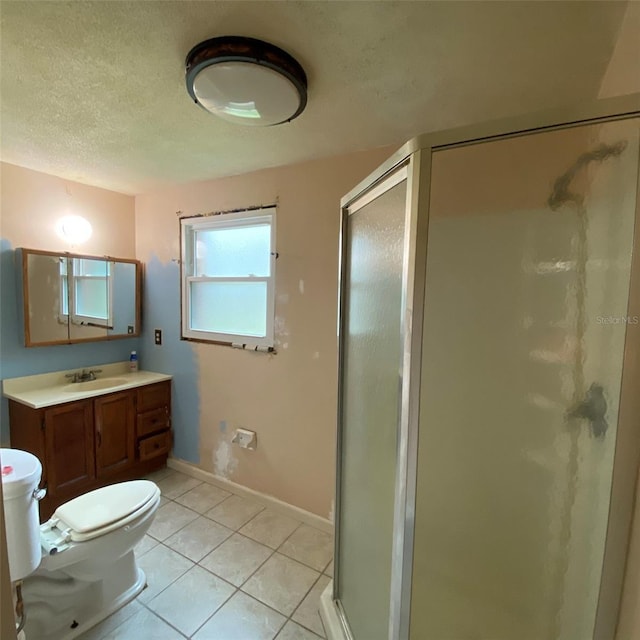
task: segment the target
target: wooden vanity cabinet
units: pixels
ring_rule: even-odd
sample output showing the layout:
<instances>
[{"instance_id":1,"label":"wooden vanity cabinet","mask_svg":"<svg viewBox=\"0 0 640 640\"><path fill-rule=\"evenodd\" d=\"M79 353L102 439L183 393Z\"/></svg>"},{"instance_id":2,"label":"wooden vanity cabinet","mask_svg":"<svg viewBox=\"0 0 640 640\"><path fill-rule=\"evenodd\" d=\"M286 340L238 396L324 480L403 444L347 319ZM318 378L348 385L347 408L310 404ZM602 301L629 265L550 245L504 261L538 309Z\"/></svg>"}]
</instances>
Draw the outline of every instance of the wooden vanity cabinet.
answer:
<instances>
[{"instance_id":1,"label":"wooden vanity cabinet","mask_svg":"<svg viewBox=\"0 0 640 640\"><path fill-rule=\"evenodd\" d=\"M136 424L137 453L139 461L148 461L159 457L166 458L172 446L171 421L171 381L165 381L138 388L136 402L137 409Z\"/></svg>"},{"instance_id":2,"label":"wooden vanity cabinet","mask_svg":"<svg viewBox=\"0 0 640 640\"><path fill-rule=\"evenodd\" d=\"M43 467L41 486L46 487L47 495L40 503L41 521L47 520L59 505L90 490L112 483L140 477L164 465L171 447L171 381L165 381L123 391L39 409L34 409L9 399L11 447L29 451L38 457Z\"/></svg>"},{"instance_id":3,"label":"wooden vanity cabinet","mask_svg":"<svg viewBox=\"0 0 640 640\"><path fill-rule=\"evenodd\" d=\"M135 463L135 389L96 397L94 401L96 467L96 476L100 479L107 479L132 467Z\"/></svg>"}]
</instances>

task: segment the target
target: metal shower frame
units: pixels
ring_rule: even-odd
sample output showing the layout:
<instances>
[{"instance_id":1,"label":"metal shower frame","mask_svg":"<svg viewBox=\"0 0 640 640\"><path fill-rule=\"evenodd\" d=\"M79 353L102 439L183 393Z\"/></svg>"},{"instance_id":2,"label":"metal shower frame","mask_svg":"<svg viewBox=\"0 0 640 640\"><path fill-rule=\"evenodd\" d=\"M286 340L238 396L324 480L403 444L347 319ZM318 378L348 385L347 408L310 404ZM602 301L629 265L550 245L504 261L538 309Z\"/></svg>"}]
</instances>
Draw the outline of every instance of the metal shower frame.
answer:
<instances>
[{"instance_id":1,"label":"metal shower frame","mask_svg":"<svg viewBox=\"0 0 640 640\"><path fill-rule=\"evenodd\" d=\"M353 637L340 602L338 588L340 568L339 547L343 423L342 379L344 350L345 270L348 247L347 217L407 177L402 286L402 333L403 355L401 382L401 405L398 425L392 559L389 640L409 640L415 509L423 315L424 311L431 169L432 155L435 151L543 132L624 119L640 116L640 94L632 94L570 109L555 110L422 135L409 141L345 196L341 199L341 218L338 327L339 360L338 365L338 414L335 528L335 555L332 603L334 611L329 614L347 640L368 640ZM636 391L640 380L640 329L628 325L626 330L619 415L605 551L593 640L610 640L614 638L619 618L637 479L640 466L640 394ZM640 186L638 186L628 309L628 316L640 316Z\"/></svg>"}]
</instances>

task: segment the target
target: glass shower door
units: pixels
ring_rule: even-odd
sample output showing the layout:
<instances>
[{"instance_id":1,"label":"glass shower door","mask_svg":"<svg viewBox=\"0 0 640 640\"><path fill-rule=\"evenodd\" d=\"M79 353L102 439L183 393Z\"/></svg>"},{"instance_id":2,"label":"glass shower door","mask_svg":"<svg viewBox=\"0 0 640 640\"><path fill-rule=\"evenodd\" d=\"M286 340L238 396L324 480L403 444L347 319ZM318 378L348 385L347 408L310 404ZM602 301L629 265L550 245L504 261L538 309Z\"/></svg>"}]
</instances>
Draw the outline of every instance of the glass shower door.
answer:
<instances>
[{"instance_id":1,"label":"glass shower door","mask_svg":"<svg viewBox=\"0 0 640 640\"><path fill-rule=\"evenodd\" d=\"M423 342L415 532L410 627L412 640L592 640L603 566L616 439L625 331L640 320L627 315L638 175L638 119L555 130L433 152L432 161Z\"/></svg>"},{"instance_id":2,"label":"glass shower door","mask_svg":"<svg viewBox=\"0 0 640 640\"><path fill-rule=\"evenodd\" d=\"M351 205L345 212L344 225L341 324L339 497L335 594L353 638L360 640L388 640L391 568L398 425L400 402L402 356L402 294L407 186L406 169L401 169Z\"/></svg>"}]
</instances>

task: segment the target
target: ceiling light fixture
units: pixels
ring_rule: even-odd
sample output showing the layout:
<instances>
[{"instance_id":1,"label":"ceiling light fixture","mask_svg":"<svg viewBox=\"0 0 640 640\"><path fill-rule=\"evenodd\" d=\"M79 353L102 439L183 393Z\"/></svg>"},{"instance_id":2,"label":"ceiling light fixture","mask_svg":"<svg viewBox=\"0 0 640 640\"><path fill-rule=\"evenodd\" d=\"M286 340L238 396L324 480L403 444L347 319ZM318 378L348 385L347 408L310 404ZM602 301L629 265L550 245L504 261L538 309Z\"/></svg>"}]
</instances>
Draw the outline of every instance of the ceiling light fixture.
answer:
<instances>
[{"instance_id":1,"label":"ceiling light fixture","mask_svg":"<svg viewBox=\"0 0 640 640\"><path fill-rule=\"evenodd\" d=\"M251 126L269 126L291 121L304 111L307 100L307 77L301 65L288 53L272 44L252 38L236 36L226 36L209 39L193 47L186 59L186 83L189 94L196 103L212 113L228 121Z\"/></svg>"}]
</instances>

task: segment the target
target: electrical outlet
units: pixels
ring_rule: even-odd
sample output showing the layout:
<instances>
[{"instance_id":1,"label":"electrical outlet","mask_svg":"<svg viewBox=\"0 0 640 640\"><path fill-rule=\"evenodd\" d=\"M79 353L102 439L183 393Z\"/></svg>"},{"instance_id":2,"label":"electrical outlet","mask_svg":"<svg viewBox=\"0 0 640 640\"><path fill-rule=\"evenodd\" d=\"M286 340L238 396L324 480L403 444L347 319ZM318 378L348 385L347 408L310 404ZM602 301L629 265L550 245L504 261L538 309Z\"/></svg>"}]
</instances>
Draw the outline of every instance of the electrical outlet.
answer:
<instances>
[{"instance_id":1,"label":"electrical outlet","mask_svg":"<svg viewBox=\"0 0 640 640\"><path fill-rule=\"evenodd\" d=\"M162 330L160 329L155 329L154 334L154 338L156 346L157 345L161 345L162 343Z\"/></svg>"},{"instance_id":2,"label":"electrical outlet","mask_svg":"<svg viewBox=\"0 0 640 640\"><path fill-rule=\"evenodd\" d=\"M238 444L242 448L254 450L257 448L257 436L256 432L241 428L236 430L232 439L232 443Z\"/></svg>"}]
</instances>

